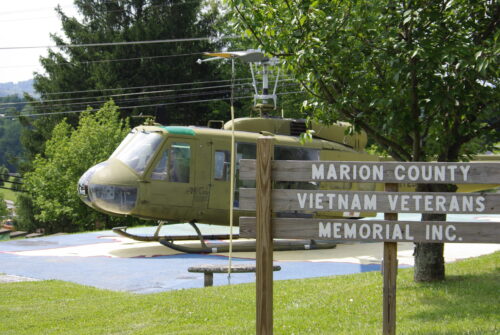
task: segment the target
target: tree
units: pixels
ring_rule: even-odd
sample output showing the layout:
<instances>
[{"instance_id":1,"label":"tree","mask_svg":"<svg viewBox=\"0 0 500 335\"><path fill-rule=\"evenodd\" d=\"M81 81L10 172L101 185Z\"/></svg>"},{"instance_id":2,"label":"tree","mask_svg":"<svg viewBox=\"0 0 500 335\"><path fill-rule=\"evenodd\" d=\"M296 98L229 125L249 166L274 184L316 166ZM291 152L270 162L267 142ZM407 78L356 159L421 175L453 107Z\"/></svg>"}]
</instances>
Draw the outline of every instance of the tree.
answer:
<instances>
[{"instance_id":1,"label":"tree","mask_svg":"<svg viewBox=\"0 0 500 335\"><path fill-rule=\"evenodd\" d=\"M8 168L2 165L0 165L0 186L4 186L6 181L7 183L9 180L9 172Z\"/></svg>"},{"instance_id":2,"label":"tree","mask_svg":"<svg viewBox=\"0 0 500 335\"><path fill-rule=\"evenodd\" d=\"M9 214L9 213L6 202L5 203L4 197L2 193L0 193L0 218L5 217Z\"/></svg>"},{"instance_id":3,"label":"tree","mask_svg":"<svg viewBox=\"0 0 500 335\"><path fill-rule=\"evenodd\" d=\"M17 194L16 201L16 227L18 230L22 230L31 232L35 231L39 224L35 217L36 211L33 204L33 198L27 193L21 192Z\"/></svg>"},{"instance_id":4,"label":"tree","mask_svg":"<svg viewBox=\"0 0 500 335\"><path fill-rule=\"evenodd\" d=\"M220 24L220 8L214 1L192 0L166 1L161 0L74 0L81 18L67 16L59 6L57 11L61 19L64 36L52 35L52 40L61 47L49 51L48 56L39 59L46 73L35 73L34 86L41 99L31 99L35 114L84 110L88 105L97 108L112 97L120 107L121 117L141 114L155 116L157 121L164 124L192 124L205 125L211 117L210 110L230 112L226 102L209 101L202 103L188 103L194 101L228 98L230 90L223 83L208 85L218 87L209 89L194 82L211 82L231 77L222 73L228 69L213 62L195 64L203 52L222 49L222 42L217 40L216 24ZM54 126L65 116L68 123L74 126L78 121L78 113L56 114L49 116L23 120L25 127L24 144L28 151L29 160L42 151L45 141L49 138ZM188 39L182 42L94 46L101 43L154 41L155 40ZM145 118L132 118L133 125L143 122ZM89 44L93 46L73 46ZM193 38L201 39L188 41Z\"/></svg>"},{"instance_id":5,"label":"tree","mask_svg":"<svg viewBox=\"0 0 500 335\"><path fill-rule=\"evenodd\" d=\"M24 187L32 199L23 199L26 208L26 221L29 221L30 216L34 217L38 223L36 228L45 228L46 232L70 231L80 231L95 228L98 223L106 222L109 228L112 219L89 208L78 198L77 183L79 179L88 168L102 161L106 160L109 156L130 130L128 124L120 119L118 109L113 102L107 102L96 114L88 111L81 115L78 126L74 129L64 120L57 124L52 133L51 139L47 141L43 155L38 155L33 162L33 171L26 174L24 178ZM28 222L24 223L29 226Z\"/></svg>"},{"instance_id":6,"label":"tree","mask_svg":"<svg viewBox=\"0 0 500 335\"><path fill-rule=\"evenodd\" d=\"M415 1L329 1L325 0L307 1L230 0L231 6L242 28L266 51L284 56L288 68L301 82L309 97L305 104L314 116L324 121L346 120L351 122L355 130L362 129L383 149L398 161L455 161L466 158L478 150L487 151L499 138L500 117L498 113L500 100L498 87L500 75L498 39L500 35L500 6L494 1L465 0ZM444 280L443 244L416 244L415 281ZM453 190L453 186L419 185L418 191L436 191ZM424 220L443 220L443 215L423 215Z\"/></svg>"},{"instance_id":7,"label":"tree","mask_svg":"<svg viewBox=\"0 0 500 335\"><path fill-rule=\"evenodd\" d=\"M20 139L21 135L21 125L18 120L17 116L22 110L26 102L24 99L20 98L16 95L11 96L0 97L0 152L2 153L0 156L0 165L4 165L12 172L17 171L17 162L23 153L23 150Z\"/></svg>"}]
</instances>

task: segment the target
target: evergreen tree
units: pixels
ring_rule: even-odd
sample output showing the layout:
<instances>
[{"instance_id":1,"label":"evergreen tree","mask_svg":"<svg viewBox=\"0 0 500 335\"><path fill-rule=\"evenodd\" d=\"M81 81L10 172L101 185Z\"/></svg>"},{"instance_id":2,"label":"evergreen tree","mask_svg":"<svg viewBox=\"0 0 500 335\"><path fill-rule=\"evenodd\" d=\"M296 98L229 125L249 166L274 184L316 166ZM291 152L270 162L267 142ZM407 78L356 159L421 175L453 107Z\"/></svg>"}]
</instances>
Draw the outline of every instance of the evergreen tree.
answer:
<instances>
[{"instance_id":1,"label":"evergreen tree","mask_svg":"<svg viewBox=\"0 0 500 335\"><path fill-rule=\"evenodd\" d=\"M226 69L213 62L197 64L197 59L201 58L203 52L222 49L222 43L204 39L216 37L216 25L221 15L215 2L205 3L201 0L179 0L175 1L153 0L74 0L81 18L68 17L61 8L57 8L62 24L64 36L51 35L60 49L49 50L48 56L40 59L46 74L35 73L34 87L40 95L40 100L31 99L36 113L48 113L83 110L88 106L98 108L111 96L120 108L121 117L141 114L155 116L157 122L165 124L190 124L205 125L212 109L228 113L229 109L225 103L209 102L203 104L186 102L228 97L228 88L203 89L204 85L192 83L230 79L228 75L220 73ZM51 115L33 120L24 119L26 134L23 142L31 159L43 150L43 144L50 136L52 129L64 116ZM183 42L75 47L70 45L94 44L99 43L191 39L201 39ZM78 113L64 115L70 124L77 125ZM132 124L141 123L144 119L132 119ZM186 83L188 85L147 87ZM143 87L130 91L129 87ZM77 91L81 93L60 93ZM146 91L158 91L153 94Z\"/></svg>"},{"instance_id":2,"label":"evergreen tree","mask_svg":"<svg viewBox=\"0 0 500 335\"><path fill-rule=\"evenodd\" d=\"M16 94L12 96L0 97L0 165L4 165L6 167L12 172L17 171L18 162L23 154L23 149L20 138L21 136L21 125L17 116L20 114L26 103L26 102L23 98L19 98Z\"/></svg>"}]
</instances>

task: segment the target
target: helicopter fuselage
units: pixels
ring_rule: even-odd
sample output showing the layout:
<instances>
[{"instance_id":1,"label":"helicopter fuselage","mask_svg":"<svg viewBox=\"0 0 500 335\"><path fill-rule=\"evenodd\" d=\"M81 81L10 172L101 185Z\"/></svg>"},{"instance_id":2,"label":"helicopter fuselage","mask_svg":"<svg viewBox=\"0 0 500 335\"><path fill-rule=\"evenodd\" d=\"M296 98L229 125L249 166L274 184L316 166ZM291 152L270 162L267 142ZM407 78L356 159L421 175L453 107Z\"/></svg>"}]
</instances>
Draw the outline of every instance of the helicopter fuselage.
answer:
<instances>
[{"instance_id":1,"label":"helicopter fuselage","mask_svg":"<svg viewBox=\"0 0 500 335\"><path fill-rule=\"evenodd\" d=\"M231 130L191 127L138 126L128 135L107 161L101 163L91 168L81 177L78 188L81 199L89 206L104 213L115 215L128 215L140 218L180 222L193 221L216 224L229 224ZM301 143L298 136L275 135L275 159L290 160L322 160L365 161L378 160L378 157L356 150L349 146L321 139L314 139L309 142ZM244 131L235 131L236 185L234 201L235 218L253 213L238 209L238 187L254 187L255 182L238 180L238 160L243 159L255 159L257 139L262 135L258 132ZM284 188L322 189L326 187L342 190L375 190L376 184L361 184L341 182L321 183L280 183L275 187ZM360 213L332 213L325 214L329 216L359 216ZM295 213L280 213L292 217Z\"/></svg>"},{"instance_id":2,"label":"helicopter fuselage","mask_svg":"<svg viewBox=\"0 0 500 335\"><path fill-rule=\"evenodd\" d=\"M255 213L239 210L239 187L255 187L255 181L240 181L238 177L238 163L240 159L256 159L256 141L264 133L274 132L274 160L353 161L379 161L379 157L367 153L362 150L366 144L366 135L345 135L345 125L322 126L316 125L316 135L322 137L301 143L298 134L291 134L295 120L287 119L248 118L225 124L224 130L201 127L165 126L140 126L133 129L108 160L91 168L80 178L78 189L81 199L88 205L96 210L113 215L128 215L140 218L176 222L192 221L223 225L229 225L230 194L231 128L234 124L236 169L235 174L236 185L233 202L235 225L239 216L249 216ZM275 182L273 188L285 188L330 190L369 191L382 190L383 185L374 183L332 182ZM359 217L372 216L377 213L322 212L320 217ZM459 191L464 192L485 189L484 185L459 185ZM301 214L289 212L275 213L280 217L315 216L320 214ZM401 192L415 190L415 185L400 185ZM254 127L262 130L255 132Z\"/></svg>"}]
</instances>

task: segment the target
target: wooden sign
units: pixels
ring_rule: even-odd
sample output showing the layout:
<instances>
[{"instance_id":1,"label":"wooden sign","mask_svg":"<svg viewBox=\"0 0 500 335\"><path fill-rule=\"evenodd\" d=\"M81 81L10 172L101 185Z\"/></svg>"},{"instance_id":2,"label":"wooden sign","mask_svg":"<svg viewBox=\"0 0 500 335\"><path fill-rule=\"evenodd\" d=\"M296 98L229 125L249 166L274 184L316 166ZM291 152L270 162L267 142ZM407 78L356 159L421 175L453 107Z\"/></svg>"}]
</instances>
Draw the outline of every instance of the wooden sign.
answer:
<instances>
[{"instance_id":1,"label":"wooden sign","mask_svg":"<svg viewBox=\"0 0 500 335\"><path fill-rule=\"evenodd\" d=\"M283 190L279 189L272 192L273 211L312 211L317 212L326 211L343 212L347 211L368 212L413 213L436 213L474 214L500 213L500 194L480 193L429 193L407 192L372 192L350 191L320 191L298 190ZM256 196L255 189L240 189L240 209L247 210L255 210L255 202Z\"/></svg>"},{"instance_id":2,"label":"wooden sign","mask_svg":"<svg viewBox=\"0 0 500 335\"><path fill-rule=\"evenodd\" d=\"M257 161L240 160L240 180L256 180L257 189L240 189L239 210L255 210L257 217L240 217L240 237L257 238L257 334L272 334L272 238L351 241L384 241L383 335L394 335L396 331L396 302L397 242L452 243L500 243L500 222L480 222L398 221L398 213L440 213L471 214L500 213L500 194L476 193L434 193L398 192L398 183L457 184L500 184L500 163L433 163L305 161L271 161L272 151L272 138L260 138L257 142ZM349 182L385 183L385 192L271 189L272 181L333 182ZM312 219L284 218L272 218L272 211L296 211L314 214L321 212L384 212L384 220Z\"/></svg>"},{"instance_id":3,"label":"wooden sign","mask_svg":"<svg viewBox=\"0 0 500 335\"><path fill-rule=\"evenodd\" d=\"M500 171L498 163L488 162L460 163L405 162L349 162L327 161L272 161L272 173L274 181L317 181L340 182L403 183L456 184L493 184L500 182ZM255 180L255 160L240 160L240 180Z\"/></svg>"},{"instance_id":4,"label":"wooden sign","mask_svg":"<svg viewBox=\"0 0 500 335\"><path fill-rule=\"evenodd\" d=\"M330 219L275 218L272 223L273 227L273 237L281 239L306 239L321 240L354 241L423 242L432 243L500 243L500 222L451 222L429 221L396 221L374 220ZM241 217L240 222L240 236L247 238L256 238L256 219L252 217Z\"/></svg>"}]
</instances>

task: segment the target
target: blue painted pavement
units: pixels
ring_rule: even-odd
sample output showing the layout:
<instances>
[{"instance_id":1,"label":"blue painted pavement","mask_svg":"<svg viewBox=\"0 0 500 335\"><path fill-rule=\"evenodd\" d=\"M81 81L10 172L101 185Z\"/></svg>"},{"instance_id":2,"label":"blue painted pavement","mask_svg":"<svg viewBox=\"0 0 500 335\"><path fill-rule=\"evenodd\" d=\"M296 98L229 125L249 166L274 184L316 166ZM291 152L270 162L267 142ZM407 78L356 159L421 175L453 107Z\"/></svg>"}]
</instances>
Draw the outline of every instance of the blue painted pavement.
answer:
<instances>
[{"instance_id":1,"label":"blue painted pavement","mask_svg":"<svg viewBox=\"0 0 500 335\"><path fill-rule=\"evenodd\" d=\"M228 255L184 254L174 252L156 242L146 243L133 241L119 236L110 231L43 237L0 242L0 273L46 280L54 279L68 281L104 289L142 293L150 293L178 289L203 287L203 274L187 272L188 267L203 264L228 264ZM371 254L375 244L368 243L349 246L340 246L336 249L305 251L296 251L275 253L275 264L281 266L282 270L274 273L274 280L281 280L349 274L380 270L380 256ZM476 216L451 216L450 221L490 220L500 222L500 215ZM231 284L255 282L255 273L238 273L231 276ZM254 263L254 253L239 253L232 260L234 264ZM214 285L228 285L228 279L226 274L214 274ZM402 252L411 255L412 244L407 244ZM400 220L420 219L409 215L401 215ZM358 261L342 261L354 255L356 251ZM209 226L202 226L202 230L206 233L215 229ZM179 226L177 232L183 234L186 228ZM135 232L142 232L145 228L137 228ZM225 233L226 227L222 227L220 233ZM400 261L403 267L411 265Z\"/></svg>"}]
</instances>

